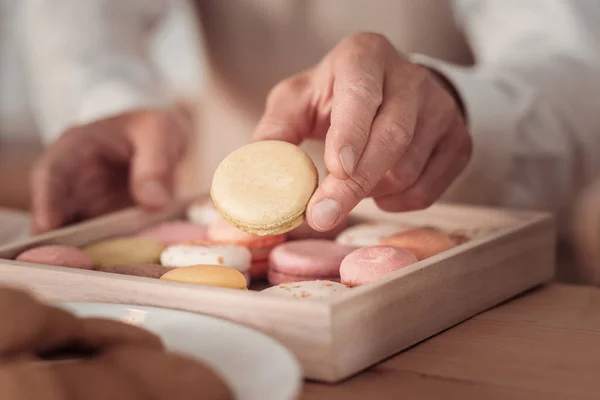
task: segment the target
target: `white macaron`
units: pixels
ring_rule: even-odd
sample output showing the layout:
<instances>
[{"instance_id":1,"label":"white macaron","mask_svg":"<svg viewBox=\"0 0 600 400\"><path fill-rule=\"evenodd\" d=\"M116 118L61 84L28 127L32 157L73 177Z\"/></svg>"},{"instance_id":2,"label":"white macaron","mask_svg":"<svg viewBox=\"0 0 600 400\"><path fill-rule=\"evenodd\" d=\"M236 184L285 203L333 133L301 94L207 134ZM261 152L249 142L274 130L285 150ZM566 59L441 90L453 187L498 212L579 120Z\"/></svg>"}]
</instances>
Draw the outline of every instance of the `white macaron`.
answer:
<instances>
[{"instance_id":1,"label":"white macaron","mask_svg":"<svg viewBox=\"0 0 600 400\"><path fill-rule=\"evenodd\" d=\"M187 244L168 246L162 253L160 261L163 266L178 268L183 267L199 265L220 265L233 268L244 274L249 280L249 270L251 266L251 253L247 248L240 246L226 245L222 246L218 246Z\"/></svg>"}]
</instances>

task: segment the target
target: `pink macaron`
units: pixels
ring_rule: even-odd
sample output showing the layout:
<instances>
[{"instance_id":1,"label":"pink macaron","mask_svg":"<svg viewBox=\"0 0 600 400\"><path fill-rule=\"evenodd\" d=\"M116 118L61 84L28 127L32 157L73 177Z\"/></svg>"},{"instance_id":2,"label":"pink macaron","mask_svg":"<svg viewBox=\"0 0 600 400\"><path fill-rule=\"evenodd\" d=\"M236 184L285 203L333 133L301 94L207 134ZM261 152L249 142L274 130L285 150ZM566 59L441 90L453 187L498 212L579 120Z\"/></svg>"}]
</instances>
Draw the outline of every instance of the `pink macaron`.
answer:
<instances>
[{"instance_id":1,"label":"pink macaron","mask_svg":"<svg viewBox=\"0 0 600 400\"><path fill-rule=\"evenodd\" d=\"M18 255L16 259L18 261L41 264L81 269L93 269L93 260L82 250L74 247L55 245L50 245L33 248L25 251Z\"/></svg>"},{"instance_id":2,"label":"pink macaron","mask_svg":"<svg viewBox=\"0 0 600 400\"><path fill-rule=\"evenodd\" d=\"M410 250L399 248L392 246L373 246L358 249L346 256L341 263L340 270L340 274L341 282L349 286L357 286L371 282L381 277L412 264L418 262L417 257Z\"/></svg>"},{"instance_id":3,"label":"pink macaron","mask_svg":"<svg viewBox=\"0 0 600 400\"><path fill-rule=\"evenodd\" d=\"M163 222L143 230L136 234L136 236L152 239L167 245L195 241L200 241L206 239L207 230L207 226L201 225L186 221L177 220Z\"/></svg>"},{"instance_id":4,"label":"pink macaron","mask_svg":"<svg viewBox=\"0 0 600 400\"><path fill-rule=\"evenodd\" d=\"M353 247L345 246L336 243L332 241L321 239L307 239L284 243L274 248L269 257L269 266L268 277L270 283L276 285L287 282L298 282L319 279L335 281L339 281L339 269L341 261L350 253L355 249Z\"/></svg>"}]
</instances>

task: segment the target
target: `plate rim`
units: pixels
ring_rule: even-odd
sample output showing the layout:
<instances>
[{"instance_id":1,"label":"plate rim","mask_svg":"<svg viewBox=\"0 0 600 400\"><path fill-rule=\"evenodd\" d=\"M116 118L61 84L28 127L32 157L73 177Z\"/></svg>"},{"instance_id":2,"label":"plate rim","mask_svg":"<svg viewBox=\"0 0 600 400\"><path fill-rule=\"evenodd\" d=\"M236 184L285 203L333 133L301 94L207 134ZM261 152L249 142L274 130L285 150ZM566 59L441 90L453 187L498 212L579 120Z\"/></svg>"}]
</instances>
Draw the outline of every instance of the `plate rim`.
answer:
<instances>
[{"instance_id":1,"label":"plate rim","mask_svg":"<svg viewBox=\"0 0 600 400\"><path fill-rule=\"evenodd\" d=\"M286 347L276 339L254 328L222 318L214 316L190 311L164 307L150 306L127 303L115 303L96 301L60 301L53 303L57 306L66 306L74 304L85 305L100 305L112 307L118 306L150 310L156 310L162 312L174 312L178 314L189 315L197 317L207 318L233 327L236 329L240 329L248 331L262 337L280 349L284 355L288 358L293 369L295 377L293 390L290 394L290 399L298 399L302 392L304 377L302 366L295 355Z\"/></svg>"}]
</instances>

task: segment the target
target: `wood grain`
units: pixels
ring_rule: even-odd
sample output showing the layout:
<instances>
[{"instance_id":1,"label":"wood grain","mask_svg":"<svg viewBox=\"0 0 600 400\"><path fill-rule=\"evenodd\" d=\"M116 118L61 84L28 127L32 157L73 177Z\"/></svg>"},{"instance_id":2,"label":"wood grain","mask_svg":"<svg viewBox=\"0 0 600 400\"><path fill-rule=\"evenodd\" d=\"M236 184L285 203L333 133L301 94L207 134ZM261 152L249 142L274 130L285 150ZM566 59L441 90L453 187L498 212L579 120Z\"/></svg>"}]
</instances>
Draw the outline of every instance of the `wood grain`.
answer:
<instances>
[{"instance_id":1,"label":"wood grain","mask_svg":"<svg viewBox=\"0 0 600 400\"><path fill-rule=\"evenodd\" d=\"M600 289L573 285L553 284L542 288L476 316L424 342L419 344L355 377L336 385L306 383L303 400L334 399L396 399L400 398L423 399L597 399L600 388L599 372L600 364Z\"/></svg>"}]
</instances>

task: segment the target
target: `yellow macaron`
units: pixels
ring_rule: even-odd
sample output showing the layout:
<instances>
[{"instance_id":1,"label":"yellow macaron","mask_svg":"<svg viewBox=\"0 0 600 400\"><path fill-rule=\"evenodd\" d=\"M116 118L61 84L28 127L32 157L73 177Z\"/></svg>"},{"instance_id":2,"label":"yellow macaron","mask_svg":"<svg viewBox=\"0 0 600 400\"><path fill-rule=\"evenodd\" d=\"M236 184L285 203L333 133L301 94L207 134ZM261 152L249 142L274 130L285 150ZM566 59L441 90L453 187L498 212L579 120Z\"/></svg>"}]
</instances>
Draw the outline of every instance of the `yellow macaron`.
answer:
<instances>
[{"instance_id":1,"label":"yellow macaron","mask_svg":"<svg viewBox=\"0 0 600 400\"><path fill-rule=\"evenodd\" d=\"M312 160L307 153L297 146L283 141L268 140L251 143L238 149L225 158L216 169L212 182L211 195L215 205L223 218L241 230L261 236L281 234L293 230L303 222L307 205L318 184L318 172Z\"/></svg>"},{"instance_id":2,"label":"yellow macaron","mask_svg":"<svg viewBox=\"0 0 600 400\"><path fill-rule=\"evenodd\" d=\"M216 265L196 265L185 267L176 268L161 276L160 279L174 282L194 284L212 286L235 289L247 289L247 281L243 274L233 268Z\"/></svg>"},{"instance_id":3,"label":"yellow macaron","mask_svg":"<svg viewBox=\"0 0 600 400\"><path fill-rule=\"evenodd\" d=\"M160 256L165 247L165 245L155 240L141 237L122 237L120 238L103 240L84 247L83 249L91 258L96 268L102 270L107 270L119 265L142 264L159 264L160 260Z\"/></svg>"}]
</instances>

